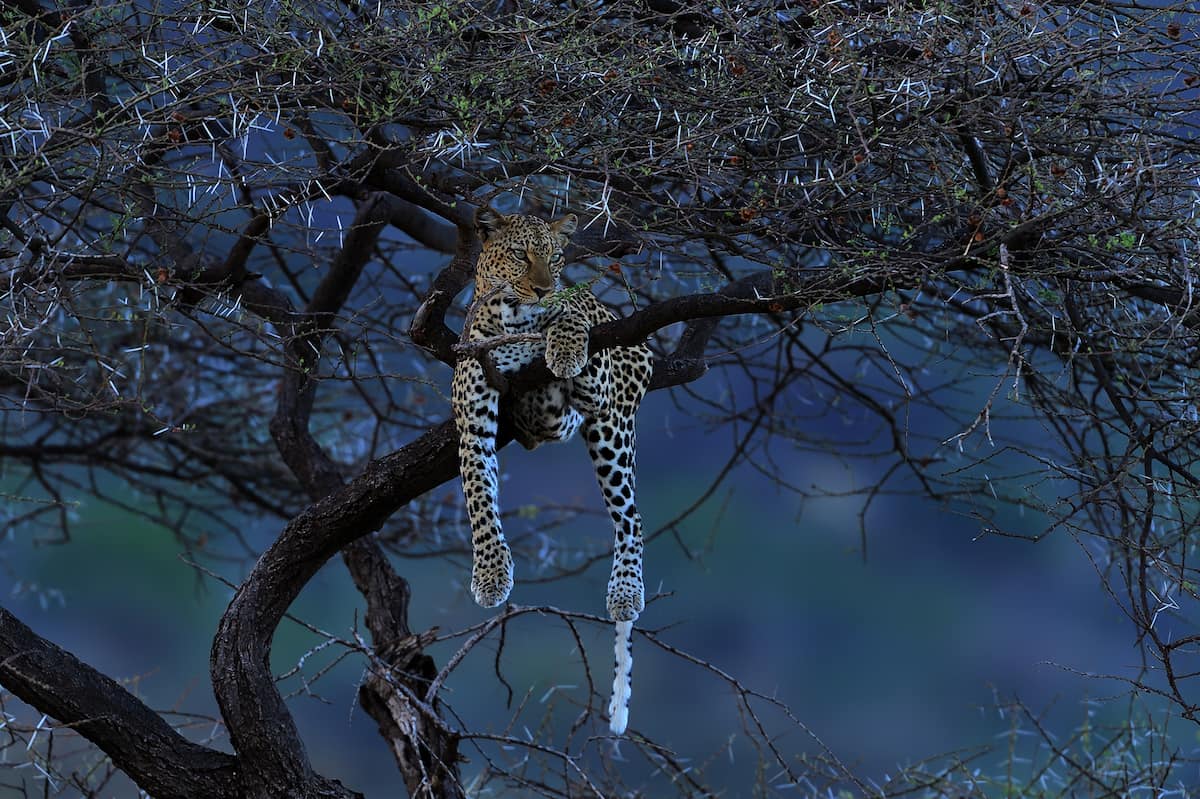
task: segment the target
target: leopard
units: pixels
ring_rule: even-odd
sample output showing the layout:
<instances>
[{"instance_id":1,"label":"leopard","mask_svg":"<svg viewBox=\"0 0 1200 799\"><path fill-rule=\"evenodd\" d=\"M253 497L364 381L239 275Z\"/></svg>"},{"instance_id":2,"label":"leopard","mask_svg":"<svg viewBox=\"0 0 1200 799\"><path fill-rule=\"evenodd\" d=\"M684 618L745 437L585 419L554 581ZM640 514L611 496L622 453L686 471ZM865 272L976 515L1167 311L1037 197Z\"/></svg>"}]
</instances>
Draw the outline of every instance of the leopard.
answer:
<instances>
[{"instance_id":1,"label":"leopard","mask_svg":"<svg viewBox=\"0 0 1200 799\"><path fill-rule=\"evenodd\" d=\"M471 593L479 606L491 609L506 601L513 587L513 558L502 529L498 498L499 472L496 437L499 430L501 390L496 384L541 357L555 379L536 388L517 393L506 401L516 440L529 450L546 443L567 441L581 431L614 529L613 555L605 606L616 628L614 689L609 707L610 729L619 736L625 732L631 688L633 624L644 609L642 520L636 504L635 467L635 415L649 387L653 357L648 345L620 346L589 353L590 328L617 318L584 284L560 289L566 249L579 219L571 212L549 222L533 215L504 214L482 205L475 216L475 228L482 245L475 265L474 298L464 328L466 346L455 364L451 393L464 501L471 528L472 560Z\"/></svg>"}]
</instances>

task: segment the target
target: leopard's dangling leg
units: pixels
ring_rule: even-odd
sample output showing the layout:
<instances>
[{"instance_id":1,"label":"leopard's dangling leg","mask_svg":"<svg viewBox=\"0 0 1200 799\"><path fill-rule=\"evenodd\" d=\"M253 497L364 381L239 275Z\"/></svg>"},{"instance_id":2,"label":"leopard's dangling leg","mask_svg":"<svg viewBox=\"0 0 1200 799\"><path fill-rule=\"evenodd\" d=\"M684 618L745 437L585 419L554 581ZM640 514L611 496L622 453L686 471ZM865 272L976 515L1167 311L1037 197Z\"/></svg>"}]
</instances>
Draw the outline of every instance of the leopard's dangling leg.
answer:
<instances>
[{"instance_id":1,"label":"leopard's dangling leg","mask_svg":"<svg viewBox=\"0 0 1200 799\"><path fill-rule=\"evenodd\" d=\"M642 571L642 521L636 505L636 490L634 466L636 441L633 416L614 414L602 420L585 419L583 430L596 475L614 526L614 551L606 602L609 615L614 621L635 621L644 607L644 591Z\"/></svg>"},{"instance_id":2,"label":"leopard's dangling leg","mask_svg":"<svg viewBox=\"0 0 1200 799\"><path fill-rule=\"evenodd\" d=\"M601 420L585 419L584 433L597 478L614 525L614 551L606 602L609 615L615 622L615 647L616 662L612 696L609 707L610 730L619 736L626 730L631 689L633 623L644 608L644 591L642 569L643 544L641 518L636 506L634 467L636 438L631 408L629 415L613 415Z\"/></svg>"},{"instance_id":3,"label":"leopard's dangling leg","mask_svg":"<svg viewBox=\"0 0 1200 799\"><path fill-rule=\"evenodd\" d=\"M499 392L489 385L482 365L474 358L464 358L457 364L452 387L452 405L459 436L459 458L464 497L471 525L473 558L471 590L476 602L483 607L495 607L506 600L513 586L513 563L511 553L503 534L498 503L498 463L496 449Z\"/></svg>"}]
</instances>

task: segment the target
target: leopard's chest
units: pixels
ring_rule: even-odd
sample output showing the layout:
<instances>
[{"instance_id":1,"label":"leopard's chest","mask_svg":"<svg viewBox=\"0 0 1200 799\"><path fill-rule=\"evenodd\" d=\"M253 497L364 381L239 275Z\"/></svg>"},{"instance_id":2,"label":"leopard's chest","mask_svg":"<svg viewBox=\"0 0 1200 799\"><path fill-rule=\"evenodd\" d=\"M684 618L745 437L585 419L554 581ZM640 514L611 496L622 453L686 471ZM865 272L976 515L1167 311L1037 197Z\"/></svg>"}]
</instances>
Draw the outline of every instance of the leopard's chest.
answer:
<instances>
[{"instance_id":1,"label":"leopard's chest","mask_svg":"<svg viewBox=\"0 0 1200 799\"><path fill-rule=\"evenodd\" d=\"M508 300L504 300L495 308L493 317L500 334L514 334L536 332L543 332L564 312L560 306L544 307L539 305L523 304Z\"/></svg>"},{"instance_id":2,"label":"leopard's chest","mask_svg":"<svg viewBox=\"0 0 1200 799\"><path fill-rule=\"evenodd\" d=\"M545 309L539 306L505 301L498 307L499 325L505 333L518 333L533 332L542 330L545 322Z\"/></svg>"}]
</instances>

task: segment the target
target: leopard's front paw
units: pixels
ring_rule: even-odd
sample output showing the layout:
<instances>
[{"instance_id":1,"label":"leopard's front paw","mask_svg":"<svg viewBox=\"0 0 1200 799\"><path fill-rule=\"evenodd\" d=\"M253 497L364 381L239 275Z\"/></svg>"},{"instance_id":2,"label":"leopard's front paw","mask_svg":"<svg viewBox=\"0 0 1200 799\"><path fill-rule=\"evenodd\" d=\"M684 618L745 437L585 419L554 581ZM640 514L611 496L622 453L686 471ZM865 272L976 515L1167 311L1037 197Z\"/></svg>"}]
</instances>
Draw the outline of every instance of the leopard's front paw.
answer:
<instances>
[{"instance_id":1,"label":"leopard's front paw","mask_svg":"<svg viewBox=\"0 0 1200 799\"><path fill-rule=\"evenodd\" d=\"M507 544L501 543L498 549L483 556L477 555L474 559L470 589L477 604L486 608L496 607L507 599L514 584L513 577L513 564L511 554Z\"/></svg>"},{"instance_id":2,"label":"leopard's front paw","mask_svg":"<svg viewBox=\"0 0 1200 799\"><path fill-rule=\"evenodd\" d=\"M614 575L610 580L607 593L607 608L609 616L612 620L630 622L635 621L644 607L644 588L642 579L638 576L619 576Z\"/></svg>"},{"instance_id":3,"label":"leopard's front paw","mask_svg":"<svg viewBox=\"0 0 1200 799\"><path fill-rule=\"evenodd\" d=\"M581 373L587 362L586 350L574 350L557 348L549 346L546 352L546 359L547 365L552 373L559 378L572 378Z\"/></svg>"}]
</instances>

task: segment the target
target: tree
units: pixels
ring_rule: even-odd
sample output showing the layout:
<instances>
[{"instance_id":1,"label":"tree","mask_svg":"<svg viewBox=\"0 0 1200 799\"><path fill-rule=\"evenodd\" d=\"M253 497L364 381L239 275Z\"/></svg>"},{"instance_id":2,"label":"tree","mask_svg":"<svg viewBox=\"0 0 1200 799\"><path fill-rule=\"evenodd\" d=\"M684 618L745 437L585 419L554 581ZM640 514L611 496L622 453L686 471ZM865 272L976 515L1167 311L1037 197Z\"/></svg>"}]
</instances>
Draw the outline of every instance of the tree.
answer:
<instances>
[{"instance_id":1,"label":"tree","mask_svg":"<svg viewBox=\"0 0 1200 799\"><path fill-rule=\"evenodd\" d=\"M871 464L878 478L860 492L863 549L871 504L887 491L917 492L990 535L1011 535L1004 514L1017 507L1042 520L1041 534L1081 539L1112 599L1138 628L1145 665L1131 688L1166 700L1184 722L1197 723L1194 541L1197 530L1197 315L1194 305L1200 169L1200 20L1190 2L1012 2L608 3L121 2L54 6L18 0L3 9L0 211L4 327L0 359L9 530L70 539L72 501L87 495L126 507L172 530L183 549L202 561L216 532L235 540L244 518L272 521L280 532L239 584L212 643L211 677L233 753L188 740L121 686L0 610L0 682L12 696L89 741L154 797L355 796L332 775L316 772L267 662L274 632L303 585L337 552L366 600L369 641L334 640L370 666L359 692L413 797L466 796L459 759L464 742L486 754L481 783L558 796L621 795L621 775L591 743L478 733L448 714L441 688L516 616L538 610L578 625L603 622L571 611L513 605L461 636L456 656L437 664L426 650L445 635L410 627L411 593L387 552L463 555L467 542L429 538L449 506L431 491L456 477L453 425L437 385L448 377L477 247L472 215L484 205L547 215L569 208L582 218L568 273L620 309L622 318L592 330L592 350L649 339L657 355L653 388L677 392L680 411L740 432L734 465L771 471L773 448L796 445ZM966 763L913 771L870 786L830 753L801 763L758 720L765 698L731 681L770 781L880 795L985 795ZM1081 737L1057 738L1028 719L1053 756L1058 789L1106 796L1178 780L1166 733L1113 734L1096 754ZM687 795L708 795L686 766L642 738L631 741ZM853 421L853 437L800 424L814 412ZM715 371L744 387L732 405L707 393ZM543 366L522 374L509 393L548 379ZM603 703L588 701L578 724L593 724ZM816 490L773 473L782 488L808 495ZM428 280L415 255L441 257ZM983 397L958 389L988 379Z\"/></svg>"}]
</instances>

